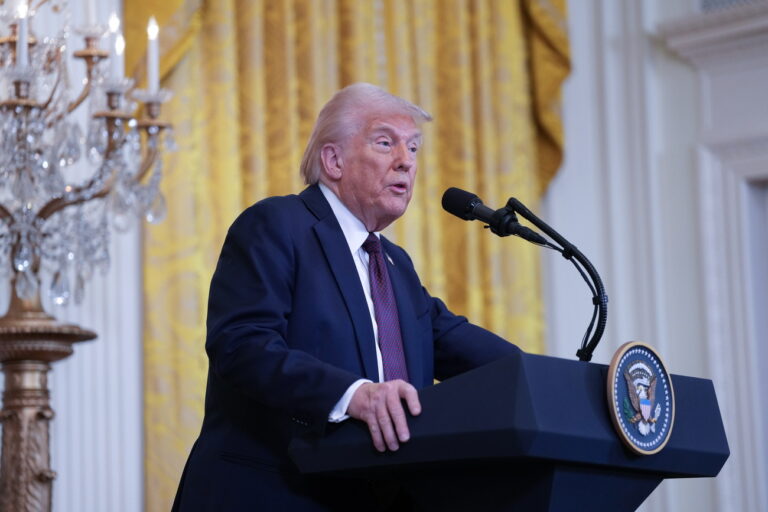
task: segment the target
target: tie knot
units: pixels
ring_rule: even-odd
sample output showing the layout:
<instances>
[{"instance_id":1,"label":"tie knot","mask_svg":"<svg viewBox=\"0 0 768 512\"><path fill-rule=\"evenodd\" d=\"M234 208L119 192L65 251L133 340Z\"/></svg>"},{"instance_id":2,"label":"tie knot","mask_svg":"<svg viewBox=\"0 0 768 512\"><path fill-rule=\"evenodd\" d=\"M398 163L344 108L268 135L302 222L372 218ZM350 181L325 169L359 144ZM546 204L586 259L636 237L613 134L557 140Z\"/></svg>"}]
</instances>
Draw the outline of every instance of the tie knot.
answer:
<instances>
[{"instance_id":1,"label":"tie knot","mask_svg":"<svg viewBox=\"0 0 768 512\"><path fill-rule=\"evenodd\" d=\"M369 233L369 235L365 241L362 246L365 251L370 254L373 253L377 253L381 252L381 244L379 239L374 233Z\"/></svg>"}]
</instances>

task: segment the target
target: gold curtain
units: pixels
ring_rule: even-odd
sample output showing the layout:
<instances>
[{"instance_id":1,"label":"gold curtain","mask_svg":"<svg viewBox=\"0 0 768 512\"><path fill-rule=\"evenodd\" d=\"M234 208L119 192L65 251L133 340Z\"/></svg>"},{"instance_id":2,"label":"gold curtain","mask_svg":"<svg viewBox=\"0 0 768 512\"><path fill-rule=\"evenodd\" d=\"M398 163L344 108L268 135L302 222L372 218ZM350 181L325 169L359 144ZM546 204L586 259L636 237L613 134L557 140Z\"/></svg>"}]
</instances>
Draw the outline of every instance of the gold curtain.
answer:
<instances>
[{"instance_id":1,"label":"gold curtain","mask_svg":"<svg viewBox=\"0 0 768 512\"><path fill-rule=\"evenodd\" d=\"M562 140L558 109L559 87L569 68L563 0L191 0L125 1L127 68L143 79L144 26L153 13L160 23L163 86L174 90L174 99L163 107L163 118L173 122L180 151L166 157L166 173L162 186L169 207L167 220L146 230L144 256L145 321L144 334L145 390L146 510L167 510L174 495L183 464L200 427L207 367L204 347L207 288L229 222L246 206L266 196L299 192L303 188L298 173L299 160L319 109L337 89L357 80L375 83L426 108L436 119L424 126L425 140L414 198L405 216L387 234L409 251L426 286L456 311L533 352L543 351L543 325L539 273L539 250L519 240L493 237L478 224L463 222L441 211L440 196L449 185L476 191L491 206L501 205L512 194L537 211L539 196L560 163Z\"/></svg>"}]
</instances>

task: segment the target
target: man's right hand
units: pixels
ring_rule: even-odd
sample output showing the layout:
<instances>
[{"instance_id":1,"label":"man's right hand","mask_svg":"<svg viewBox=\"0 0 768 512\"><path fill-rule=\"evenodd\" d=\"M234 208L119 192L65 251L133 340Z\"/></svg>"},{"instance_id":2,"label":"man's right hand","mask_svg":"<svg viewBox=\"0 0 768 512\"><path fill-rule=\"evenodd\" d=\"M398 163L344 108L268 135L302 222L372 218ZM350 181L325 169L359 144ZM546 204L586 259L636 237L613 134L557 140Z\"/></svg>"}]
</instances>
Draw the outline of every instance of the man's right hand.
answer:
<instances>
[{"instance_id":1,"label":"man's right hand","mask_svg":"<svg viewBox=\"0 0 768 512\"><path fill-rule=\"evenodd\" d=\"M411 414L415 416L421 414L421 407L416 389L410 384L402 380L394 380L381 383L365 383L356 390L347 409L347 414L351 417L365 422L368 426L374 446L379 452L383 452L387 449L394 451L399 448L399 443L408 441L410 437L406 416L401 400L405 400Z\"/></svg>"}]
</instances>

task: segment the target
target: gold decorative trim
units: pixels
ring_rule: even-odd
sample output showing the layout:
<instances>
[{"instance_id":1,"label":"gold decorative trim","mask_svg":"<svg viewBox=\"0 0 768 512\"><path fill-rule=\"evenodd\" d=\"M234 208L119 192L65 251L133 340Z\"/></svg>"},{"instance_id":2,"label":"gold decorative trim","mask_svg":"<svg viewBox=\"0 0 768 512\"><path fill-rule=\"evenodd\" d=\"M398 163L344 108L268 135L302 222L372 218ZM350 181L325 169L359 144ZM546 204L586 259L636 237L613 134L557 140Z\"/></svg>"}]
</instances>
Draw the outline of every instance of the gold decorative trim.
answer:
<instances>
[{"instance_id":1,"label":"gold decorative trim","mask_svg":"<svg viewBox=\"0 0 768 512\"><path fill-rule=\"evenodd\" d=\"M94 339L97 335L92 331L70 324L61 323L43 311L38 295L30 300L21 300L12 288L10 305L6 315L0 319L0 360L5 378L2 409L0 415L2 426L2 454L0 458L0 511L41 512L51 510L52 484L56 474L50 467L49 436L49 423L55 415L51 408L47 376L51 362L71 356L74 343Z\"/></svg>"},{"instance_id":2,"label":"gold decorative trim","mask_svg":"<svg viewBox=\"0 0 768 512\"><path fill-rule=\"evenodd\" d=\"M2 454L0 469L0 510L20 512L38 512L51 510L52 482L57 474L50 468L49 439L49 423L54 415L49 405L50 398L47 383L47 372L51 369L49 364L37 361L23 361L21 362L3 362L3 370L5 377L5 389L3 393L3 408L0 414L3 429L2 444Z\"/></svg>"}]
</instances>

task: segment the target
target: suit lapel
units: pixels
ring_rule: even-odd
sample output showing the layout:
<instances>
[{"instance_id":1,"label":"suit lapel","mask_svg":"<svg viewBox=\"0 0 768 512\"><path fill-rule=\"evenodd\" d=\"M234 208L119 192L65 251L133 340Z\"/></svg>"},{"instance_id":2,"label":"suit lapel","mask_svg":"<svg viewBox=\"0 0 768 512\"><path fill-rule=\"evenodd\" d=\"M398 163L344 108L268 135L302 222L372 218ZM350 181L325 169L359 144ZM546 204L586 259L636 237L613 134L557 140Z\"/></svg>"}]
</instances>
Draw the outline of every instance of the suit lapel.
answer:
<instances>
[{"instance_id":1,"label":"suit lapel","mask_svg":"<svg viewBox=\"0 0 768 512\"><path fill-rule=\"evenodd\" d=\"M365 377L375 382L379 380L374 336L369 313L364 293L355 265L342 231L330 207L317 186L313 186L305 190L301 196L311 211L319 218L319 222L313 228L322 248L329 266L338 285L352 321L361 358Z\"/></svg>"},{"instance_id":2,"label":"suit lapel","mask_svg":"<svg viewBox=\"0 0 768 512\"><path fill-rule=\"evenodd\" d=\"M411 295L407 292L409 284L406 279L402 262L396 266L390 258L385 244L385 250L387 266L397 303L401 334L410 382L418 388L431 383L424 383L423 352L423 342L419 337L419 332L416 314L417 309L412 300Z\"/></svg>"}]
</instances>

